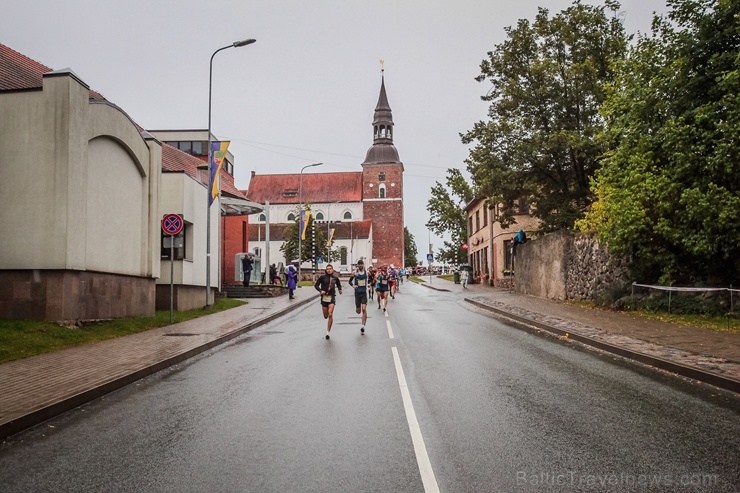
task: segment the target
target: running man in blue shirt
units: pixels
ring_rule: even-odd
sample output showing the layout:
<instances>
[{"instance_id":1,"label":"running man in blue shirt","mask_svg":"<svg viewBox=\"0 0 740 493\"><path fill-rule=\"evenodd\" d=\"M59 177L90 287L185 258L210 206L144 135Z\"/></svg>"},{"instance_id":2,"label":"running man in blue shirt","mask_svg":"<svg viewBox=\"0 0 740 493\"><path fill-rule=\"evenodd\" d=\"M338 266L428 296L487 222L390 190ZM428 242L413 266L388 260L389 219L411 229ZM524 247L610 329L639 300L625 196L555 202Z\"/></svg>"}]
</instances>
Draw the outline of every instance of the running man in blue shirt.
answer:
<instances>
[{"instance_id":1,"label":"running man in blue shirt","mask_svg":"<svg viewBox=\"0 0 740 493\"><path fill-rule=\"evenodd\" d=\"M355 293L356 314L362 313L362 323L360 331L364 336L367 317L367 307L368 295L367 291L369 279L368 273L364 267L364 260L360 259L357 263L357 268L352 274L348 282L353 288Z\"/></svg>"}]
</instances>

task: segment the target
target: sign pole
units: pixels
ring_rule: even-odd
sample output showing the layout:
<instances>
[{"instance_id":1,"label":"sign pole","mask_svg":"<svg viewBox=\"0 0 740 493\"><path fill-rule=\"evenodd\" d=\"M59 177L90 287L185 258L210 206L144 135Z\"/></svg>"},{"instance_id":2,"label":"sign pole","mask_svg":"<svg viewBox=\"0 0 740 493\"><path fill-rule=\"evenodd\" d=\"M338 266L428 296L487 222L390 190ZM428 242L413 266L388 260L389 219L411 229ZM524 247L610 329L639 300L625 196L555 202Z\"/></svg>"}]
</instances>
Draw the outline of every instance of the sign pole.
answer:
<instances>
[{"instance_id":1,"label":"sign pole","mask_svg":"<svg viewBox=\"0 0 740 493\"><path fill-rule=\"evenodd\" d=\"M181 233L184 227L184 222L182 217L178 214L165 214L162 220L161 226L164 233L170 237L170 258L171 262L170 275L170 323L173 323L174 299L174 248L175 236Z\"/></svg>"},{"instance_id":2,"label":"sign pole","mask_svg":"<svg viewBox=\"0 0 740 493\"><path fill-rule=\"evenodd\" d=\"M174 239L174 235L170 235L170 242L171 240L170 249L170 257L171 263L170 276L170 323L173 324L174 298Z\"/></svg>"}]
</instances>

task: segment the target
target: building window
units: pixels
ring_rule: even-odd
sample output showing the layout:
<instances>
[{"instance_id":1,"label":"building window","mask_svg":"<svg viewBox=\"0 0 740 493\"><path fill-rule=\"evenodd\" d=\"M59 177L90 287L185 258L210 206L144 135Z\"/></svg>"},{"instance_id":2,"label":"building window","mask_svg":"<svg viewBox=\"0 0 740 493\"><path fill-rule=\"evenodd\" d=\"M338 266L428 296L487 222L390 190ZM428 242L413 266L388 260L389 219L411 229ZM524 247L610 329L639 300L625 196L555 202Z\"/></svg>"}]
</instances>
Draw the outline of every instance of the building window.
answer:
<instances>
[{"instance_id":1,"label":"building window","mask_svg":"<svg viewBox=\"0 0 740 493\"><path fill-rule=\"evenodd\" d=\"M262 251L260 247L255 247L253 250L254 257L261 258L261 255Z\"/></svg>"},{"instance_id":2,"label":"building window","mask_svg":"<svg viewBox=\"0 0 740 493\"><path fill-rule=\"evenodd\" d=\"M292 212L288 214L287 219L288 222L294 222L296 219L296 215Z\"/></svg>"},{"instance_id":3,"label":"building window","mask_svg":"<svg viewBox=\"0 0 740 493\"><path fill-rule=\"evenodd\" d=\"M379 193L379 198L383 199L386 198L386 189L385 184L381 184L378 191Z\"/></svg>"},{"instance_id":4,"label":"building window","mask_svg":"<svg viewBox=\"0 0 740 493\"><path fill-rule=\"evenodd\" d=\"M488 225L488 208L486 203L483 208L483 222L485 228L485 225Z\"/></svg>"},{"instance_id":5,"label":"building window","mask_svg":"<svg viewBox=\"0 0 740 493\"><path fill-rule=\"evenodd\" d=\"M468 216L468 236L472 235L474 231L473 230L472 216Z\"/></svg>"},{"instance_id":6,"label":"building window","mask_svg":"<svg viewBox=\"0 0 740 493\"><path fill-rule=\"evenodd\" d=\"M343 218L345 220L352 220L352 216L351 212L348 211L344 213Z\"/></svg>"},{"instance_id":7,"label":"building window","mask_svg":"<svg viewBox=\"0 0 740 493\"><path fill-rule=\"evenodd\" d=\"M263 214L260 214L259 219L260 222L265 222L266 220L266 216L263 212Z\"/></svg>"},{"instance_id":8,"label":"building window","mask_svg":"<svg viewBox=\"0 0 740 493\"><path fill-rule=\"evenodd\" d=\"M480 229L480 212L479 210L475 212L475 219L476 227L475 231L481 230Z\"/></svg>"},{"instance_id":9,"label":"building window","mask_svg":"<svg viewBox=\"0 0 740 493\"><path fill-rule=\"evenodd\" d=\"M343 265L347 265L348 252L346 247L341 247L340 250L340 264Z\"/></svg>"},{"instance_id":10,"label":"building window","mask_svg":"<svg viewBox=\"0 0 740 493\"><path fill-rule=\"evenodd\" d=\"M513 250L512 252L513 244L513 240L504 240L504 269L507 273L512 271L514 267L513 264Z\"/></svg>"},{"instance_id":11,"label":"building window","mask_svg":"<svg viewBox=\"0 0 740 493\"><path fill-rule=\"evenodd\" d=\"M384 172L380 172L378 176L378 180L382 182L386 180L386 173Z\"/></svg>"},{"instance_id":12,"label":"building window","mask_svg":"<svg viewBox=\"0 0 740 493\"><path fill-rule=\"evenodd\" d=\"M161 242L161 260L171 260L171 252L174 253L174 260L181 260L185 259L186 250L185 245L186 247L185 237L186 229L184 228L179 234L174 236L174 249L171 249L170 243L172 236L162 233Z\"/></svg>"},{"instance_id":13,"label":"building window","mask_svg":"<svg viewBox=\"0 0 740 493\"><path fill-rule=\"evenodd\" d=\"M201 156L206 154L203 152L204 148L207 148L207 145L204 145L204 142L198 141L194 141L196 142L192 142L192 154L196 156Z\"/></svg>"},{"instance_id":14,"label":"building window","mask_svg":"<svg viewBox=\"0 0 740 493\"><path fill-rule=\"evenodd\" d=\"M528 215L529 213L529 204L527 199L525 198L521 198L518 200L517 207L518 211L517 209L518 214L524 215Z\"/></svg>"},{"instance_id":15,"label":"building window","mask_svg":"<svg viewBox=\"0 0 740 493\"><path fill-rule=\"evenodd\" d=\"M324 220L324 216L322 212L317 212L315 216L315 221L322 221Z\"/></svg>"}]
</instances>

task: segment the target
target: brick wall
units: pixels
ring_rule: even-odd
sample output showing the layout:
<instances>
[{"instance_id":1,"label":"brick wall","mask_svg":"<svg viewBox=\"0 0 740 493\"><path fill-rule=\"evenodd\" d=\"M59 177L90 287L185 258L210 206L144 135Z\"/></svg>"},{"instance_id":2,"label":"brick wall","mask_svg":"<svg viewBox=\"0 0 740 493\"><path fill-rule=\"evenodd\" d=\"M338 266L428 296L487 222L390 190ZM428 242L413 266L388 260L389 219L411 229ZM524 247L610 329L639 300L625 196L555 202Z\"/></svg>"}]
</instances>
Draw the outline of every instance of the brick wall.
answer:
<instances>
[{"instance_id":1,"label":"brick wall","mask_svg":"<svg viewBox=\"0 0 740 493\"><path fill-rule=\"evenodd\" d=\"M235 254L248 251L248 216L223 216L221 223L221 236L222 240L221 245L221 285L242 285L235 277Z\"/></svg>"},{"instance_id":2,"label":"brick wall","mask_svg":"<svg viewBox=\"0 0 740 493\"><path fill-rule=\"evenodd\" d=\"M363 164L363 218L373 222L373 235L372 254L378 261L377 266L394 264L397 268L403 266L404 243L403 186L403 165L398 162L388 164ZM379 191L381 185L385 185L385 200L379 198ZM385 175L381 181L381 173Z\"/></svg>"}]
</instances>

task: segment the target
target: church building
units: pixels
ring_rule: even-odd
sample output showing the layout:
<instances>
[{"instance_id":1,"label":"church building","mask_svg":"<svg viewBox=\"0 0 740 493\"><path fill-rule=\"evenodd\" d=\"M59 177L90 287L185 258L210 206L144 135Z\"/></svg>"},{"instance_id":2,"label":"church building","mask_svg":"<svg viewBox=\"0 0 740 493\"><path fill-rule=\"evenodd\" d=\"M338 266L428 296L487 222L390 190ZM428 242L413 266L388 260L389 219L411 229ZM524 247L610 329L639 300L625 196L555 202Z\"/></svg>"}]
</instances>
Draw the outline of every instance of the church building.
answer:
<instances>
[{"instance_id":1,"label":"church building","mask_svg":"<svg viewBox=\"0 0 740 493\"><path fill-rule=\"evenodd\" d=\"M335 271L349 272L361 257L367 265L378 267L392 265L399 267L404 266L403 166L393 142L394 125L384 83L384 77L381 77L381 88L373 119L373 143L361 165L362 170L355 172L277 174L257 175L253 171L248 190L243 191L250 201L269 205L265 212L251 217L248 232L250 252L264 259L268 233L267 222L269 217L269 263L288 265L290 259L285 259L280 248L285 240L284 230L298 219L300 203L309 208L318 228L326 224L326 231L334 230L332 250L339 252L339 262L333 261ZM301 266L304 272L312 267L309 261ZM317 267L323 269L325 262Z\"/></svg>"}]
</instances>

